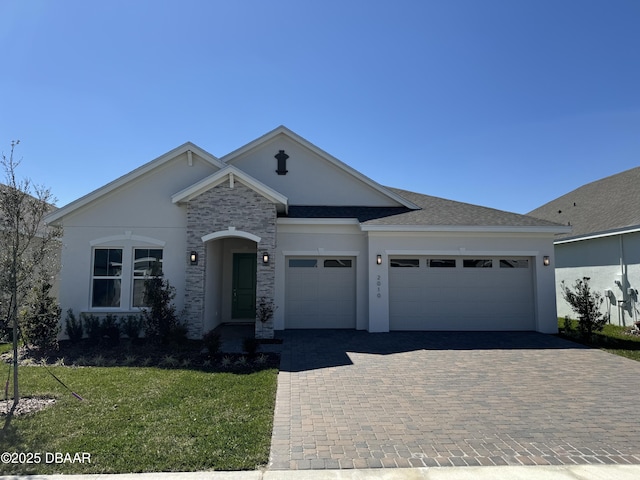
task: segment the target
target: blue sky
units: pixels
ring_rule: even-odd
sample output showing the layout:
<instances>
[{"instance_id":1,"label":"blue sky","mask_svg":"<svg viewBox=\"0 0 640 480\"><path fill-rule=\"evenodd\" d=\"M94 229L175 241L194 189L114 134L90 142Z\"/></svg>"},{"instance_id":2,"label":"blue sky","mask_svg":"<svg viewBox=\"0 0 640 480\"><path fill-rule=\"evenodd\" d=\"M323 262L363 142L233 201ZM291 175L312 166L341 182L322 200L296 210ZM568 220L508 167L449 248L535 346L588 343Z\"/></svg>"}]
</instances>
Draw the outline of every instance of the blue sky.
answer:
<instances>
[{"instance_id":1,"label":"blue sky","mask_svg":"<svg viewBox=\"0 0 640 480\"><path fill-rule=\"evenodd\" d=\"M60 207L189 140L219 157L283 124L321 148L384 185L520 213L527 212L583 184L640 165L640 2L635 0L450 0L194 1L90 1L0 0L0 150L7 154L13 139L22 140L17 153L24 159L18 174L51 187Z\"/></svg>"}]
</instances>

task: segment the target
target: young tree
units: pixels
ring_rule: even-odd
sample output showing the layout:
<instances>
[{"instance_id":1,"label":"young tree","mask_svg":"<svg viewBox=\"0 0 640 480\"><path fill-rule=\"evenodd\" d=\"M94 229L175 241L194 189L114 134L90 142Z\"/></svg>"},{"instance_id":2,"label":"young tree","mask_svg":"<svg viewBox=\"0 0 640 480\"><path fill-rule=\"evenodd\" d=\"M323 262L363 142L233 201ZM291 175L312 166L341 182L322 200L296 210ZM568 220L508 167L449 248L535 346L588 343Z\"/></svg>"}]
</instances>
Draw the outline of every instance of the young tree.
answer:
<instances>
[{"instance_id":1,"label":"young tree","mask_svg":"<svg viewBox=\"0 0 640 480\"><path fill-rule=\"evenodd\" d=\"M32 289L34 280L45 275L53 276L56 263L58 244L57 240L61 235L61 229L45 225L44 217L53 210L54 199L49 189L35 184L27 179L17 180L16 171L21 162L15 158L15 149L20 141L12 141L9 157L3 153L0 162L5 174L5 184L0 186L0 289L5 292L4 307L7 323L13 330L13 388L14 398L12 412L19 402L18 365L18 337L19 333L18 314L19 309L25 302L26 297Z\"/></svg>"},{"instance_id":2,"label":"young tree","mask_svg":"<svg viewBox=\"0 0 640 480\"><path fill-rule=\"evenodd\" d=\"M563 297L578 316L578 326L581 336L587 339L591 338L594 331L602 331L610 316L599 311L604 299L599 292L591 292L589 284L590 277L585 277L581 280L577 279L574 285L573 290L565 285L564 280L561 284L561 289Z\"/></svg>"}]
</instances>

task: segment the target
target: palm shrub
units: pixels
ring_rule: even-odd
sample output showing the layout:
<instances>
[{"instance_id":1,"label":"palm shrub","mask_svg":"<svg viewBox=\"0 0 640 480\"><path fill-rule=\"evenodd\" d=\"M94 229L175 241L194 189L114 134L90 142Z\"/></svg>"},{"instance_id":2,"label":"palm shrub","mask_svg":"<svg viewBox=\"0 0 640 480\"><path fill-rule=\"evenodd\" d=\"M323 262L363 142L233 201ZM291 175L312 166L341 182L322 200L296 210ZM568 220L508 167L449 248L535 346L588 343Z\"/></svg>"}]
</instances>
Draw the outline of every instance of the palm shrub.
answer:
<instances>
[{"instance_id":1,"label":"palm shrub","mask_svg":"<svg viewBox=\"0 0 640 480\"><path fill-rule=\"evenodd\" d=\"M589 340L594 332L602 331L605 325L609 320L609 314L601 314L600 309L604 299L599 292L592 292L589 283L590 277L585 277L575 281L573 288L566 286L563 280L561 283L561 290L563 297L578 316L578 330L582 338Z\"/></svg>"}]
</instances>

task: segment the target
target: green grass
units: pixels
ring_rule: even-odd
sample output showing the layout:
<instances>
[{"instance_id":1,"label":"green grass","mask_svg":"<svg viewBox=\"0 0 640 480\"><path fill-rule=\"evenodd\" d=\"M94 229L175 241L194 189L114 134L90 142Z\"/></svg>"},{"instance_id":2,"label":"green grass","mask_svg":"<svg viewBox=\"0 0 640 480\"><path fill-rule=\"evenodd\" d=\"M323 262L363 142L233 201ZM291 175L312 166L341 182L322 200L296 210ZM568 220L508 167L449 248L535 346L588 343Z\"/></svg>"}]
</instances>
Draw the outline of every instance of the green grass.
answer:
<instances>
[{"instance_id":1,"label":"green grass","mask_svg":"<svg viewBox=\"0 0 640 480\"><path fill-rule=\"evenodd\" d=\"M2 474L99 473L222 470L252 470L268 462L275 399L277 370L267 369L248 374L216 373L194 370L114 367L110 368L89 367L85 368L53 367L51 371L73 390L85 398L80 402L51 377L43 367L20 367L22 396L45 396L58 398L56 405L36 413L13 418L8 430L0 433L0 451L41 453L44 460L46 452L78 453L85 452L91 454L91 464L76 464L2 465Z\"/></svg>"},{"instance_id":2,"label":"green grass","mask_svg":"<svg viewBox=\"0 0 640 480\"><path fill-rule=\"evenodd\" d=\"M571 320L572 330L571 334L561 333L562 337L593 347L602 349L608 352L635 360L640 362L640 336L626 334L624 332L630 330L630 327L624 327L613 325L605 325L603 332L596 332L590 341L579 338L577 327L578 323L577 320ZM559 317L558 325L561 332L564 327L564 319Z\"/></svg>"},{"instance_id":3,"label":"green grass","mask_svg":"<svg viewBox=\"0 0 640 480\"><path fill-rule=\"evenodd\" d=\"M12 344L10 343L0 343L0 354L6 353L11 351L12 349Z\"/></svg>"}]
</instances>

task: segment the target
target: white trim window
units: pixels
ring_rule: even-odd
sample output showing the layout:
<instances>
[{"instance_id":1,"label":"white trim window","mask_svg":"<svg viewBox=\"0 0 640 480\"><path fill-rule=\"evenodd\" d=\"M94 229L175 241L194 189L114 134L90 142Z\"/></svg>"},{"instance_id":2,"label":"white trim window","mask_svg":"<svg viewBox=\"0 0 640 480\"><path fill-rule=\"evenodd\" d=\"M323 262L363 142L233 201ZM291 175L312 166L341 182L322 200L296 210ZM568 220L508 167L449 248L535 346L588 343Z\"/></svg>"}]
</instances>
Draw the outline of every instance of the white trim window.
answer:
<instances>
[{"instance_id":1,"label":"white trim window","mask_svg":"<svg viewBox=\"0 0 640 480\"><path fill-rule=\"evenodd\" d=\"M135 248L133 262L133 287L132 306L137 308L146 307L144 295L144 285L145 279L152 275L157 275L162 274L163 253L163 249Z\"/></svg>"},{"instance_id":2,"label":"white trim window","mask_svg":"<svg viewBox=\"0 0 640 480\"><path fill-rule=\"evenodd\" d=\"M116 308L120 307L121 298L122 270L123 248L95 248L93 254L92 287L92 307L97 308Z\"/></svg>"}]
</instances>

